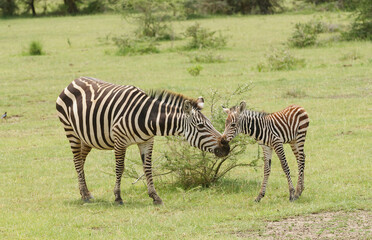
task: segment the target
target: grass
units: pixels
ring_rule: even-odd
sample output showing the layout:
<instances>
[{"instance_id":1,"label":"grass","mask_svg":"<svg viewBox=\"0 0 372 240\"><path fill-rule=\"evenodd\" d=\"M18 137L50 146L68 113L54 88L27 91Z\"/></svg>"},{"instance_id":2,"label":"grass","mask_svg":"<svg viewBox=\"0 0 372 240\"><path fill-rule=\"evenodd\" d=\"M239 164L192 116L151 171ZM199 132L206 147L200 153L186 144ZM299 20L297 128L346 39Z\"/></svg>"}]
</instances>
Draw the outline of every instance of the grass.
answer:
<instances>
[{"instance_id":1,"label":"grass","mask_svg":"<svg viewBox=\"0 0 372 240\"><path fill-rule=\"evenodd\" d=\"M372 53L372 44L368 42L336 42L327 46L293 50L294 55L306 59L306 67L290 71L258 72L255 68L270 47L280 47L291 33L293 22L311 20L312 15L283 15L234 17L222 17L199 20L202 25L212 30L220 30L230 36L226 49L219 51L230 61L204 65L203 74L194 79L185 69L190 65L178 52L167 51L159 54L121 57L105 54L105 51L115 51L115 46L101 44L98 40L110 34L119 36L132 28L118 15L106 15L0 20L0 48L0 113L8 111L8 119L0 122L0 239L6 239L143 239L168 239L173 238L200 239L234 239L237 232L258 232L265 228L267 220L278 220L284 217L327 211L364 209L371 210L372 202L370 169L372 169L370 140L372 135L371 114L372 61L367 53ZM144 184L131 185L132 179L123 179L122 187L124 206L115 206L113 191L115 179L112 175L114 167L114 152L93 150L88 157L85 170L88 186L96 198L93 203L83 204L80 200L76 176L68 143L56 114L55 101L59 93L75 78L80 76L90 76L114 83L135 85L143 89L164 88L193 97L204 95L211 87L219 89L235 89L237 85L251 81L254 87L247 101L248 105L267 112L277 111L291 104L302 105L309 113L310 123L306 145L305 191L299 200L293 203L288 202L288 187L278 159L274 157L270 179L265 198L258 204L253 201L258 193L263 173L262 169L236 169L217 185L208 189L196 189L192 191L180 191L166 179L155 179L155 184L165 203L164 207L154 207ZM33 39L40 39L47 54L42 57L22 55L22 51ZM345 67L344 55L356 51L364 54L349 67ZM285 147L294 182L297 178L297 166L288 146ZM174 26L180 34L195 21L174 22ZM347 16L338 12L326 16L334 22L344 22ZM249 146L250 152L240 161L249 161L257 155L257 146ZM162 148L164 139L158 136L155 141L154 160ZM140 160L137 147L129 147L127 158ZM307 93L299 99L285 96L294 89ZM177 41L173 43L163 42L159 48L168 49L172 44L182 46L185 42ZM209 99L205 99L207 110Z\"/></svg>"}]
</instances>

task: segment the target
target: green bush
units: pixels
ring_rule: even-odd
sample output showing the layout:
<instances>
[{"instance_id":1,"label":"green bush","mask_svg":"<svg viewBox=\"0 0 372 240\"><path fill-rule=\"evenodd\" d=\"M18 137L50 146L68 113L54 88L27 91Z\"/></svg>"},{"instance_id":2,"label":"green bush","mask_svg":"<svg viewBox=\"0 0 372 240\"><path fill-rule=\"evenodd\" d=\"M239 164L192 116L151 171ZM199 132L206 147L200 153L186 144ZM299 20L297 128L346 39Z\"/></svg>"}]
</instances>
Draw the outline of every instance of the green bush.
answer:
<instances>
[{"instance_id":1,"label":"green bush","mask_svg":"<svg viewBox=\"0 0 372 240\"><path fill-rule=\"evenodd\" d=\"M198 52L189 54L186 55L189 57L189 61L192 63L219 63L224 62L223 56L214 54L212 51L205 51L207 52L202 51Z\"/></svg>"},{"instance_id":2,"label":"green bush","mask_svg":"<svg viewBox=\"0 0 372 240\"><path fill-rule=\"evenodd\" d=\"M345 40L355 40L359 39L364 40L368 40L372 41L372 1L370 0L361 0L356 10L356 17L354 21L351 26L351 29L348 31L343 33L342 35Z\"/></svg>"},{"instance_id":3,"label":"green bush","mask_svg":"<svg viewBox=\"0 0 372 240\"><path fill-rule=\"evenodd\" d=\"M0 0L0 13L2 13L2 16L13 16L18 8L16 3L15 0Z\"/></svg>"},{"instance_id":4,"label":"green bush","mask_svg":"<svg viewBox=\"0 0 372 240\"><path fill-rule=\"evenodd\" d=\"M281 49L274 49L274 50L269 53L271 54L267 54L266 57L265 61L261 62L257 65L257 69L259 72L268 71L293 70L297 68L301 68L305 66L305 61L306 60L297 58L292 55L289 50Z\"/></svg>"},{"instance_id":5,"label":"green bush","mask_svg":"<svg viewBox=\"0 0 372 240\"><path fill-rule=\"evenodd\" d=\"M120 37L113 37L112 39L114 43L118 48L117 54L122 56L129 55L143 54L154 53L158 53L159 51L157 47L156 46L156 42L151 39L145 38L140 39L142 40L134 39L126 36L122 36Z\"/></svg>"},{"instance_id":6,"label":"green bush","mask_svg":"<svg viewBox=\"0 0 372 240\"><path fill-rule=\"evenodd\" d=\"M29 47L28 51L29 55L42 55L44 54L42 44L38 41L32 41L29 46Z\"/></svg>"},{"instance_id":7,"label":"green bush","mask_svg":"<svg viewBox=\"0 0 372 240\"><path fill-rule=\"evenodd\" d=\"M107 3L101 0L93 0L88 2L87 6L82 9L82 13L89 14L100 13L105 12Z\"/></svg>"},{"instance_id":8,"label":"green bush","mask_svg":"<svg viewBox=\"0 0 372 240\"><path fill-rule=\"evenodd\" d=\"M126 0L126 15L130 15L132 19L134 18L138 26L135 32L137 37L140 38L146 37L151 38L158 40L171 40L175 38L173 29L169 23L173 16L169 14L175 10L175 9L170 1L152 0ZM131 14L134 12L136 14Z\"/></svg>"},{"instance_id":9,"label":"green bush","mask_svg":"<svg viewBox=\"0 0 372 240\"><path fill-rule=\"evenodd\" d=\"M283 1L281 0L226 0L228 4L231 8L231 12L234 13L250 14L251 13L271 14L277 11L282 9L281 5Z\"/></svg>"},{"instance_id":10,"label":"green bush","mask_svg":"<svg viewBox=\"0 0 372 240\"><path fill-rule=\"evenodd\" d=\"M257 13L266 14L270 14L282 9L281 5L283 1L281 0L218 0L183 0L183 11L187 18L191 18L198 17L205 15L214 14L248 14Z\"/></svg>"},{"instance_id":11,"label":"green bush","mask_svg":"<svg viewBox=\"0 0 372 240\"><path fill-rule=\"evenodd\" d=\"M227 45L227 37L223 36L220 31L218 36L215 35L217 31L210 31L205 28L201 27L199 23L195 23L195 24L187 28L185 34L186 37L191 37L191 39L188 44L187 43L186 49L193 49L214 48L221 48Z\"/></svg>"},{"instance_id":12,"label":"green bush","mask_svg":"<svg viewBox=\"0 0 372 240\"><path fill-rule=\"evenodd\" d=\"M239 162L238 157L245 153L248 145L255 143L252 139L246 135L241 134L235 138L230 144L231 150L228 156L221 158L214 157L214 154L203 152L196 148L191 147L186 141L178 137L167 137L166 147L162 153L163 156L161 161L159 161L159 168L166 173L170 173L176 184L185 189L188 189L199 186L208 187L216 183L230 171L236 167L249 166L253 167L257 166L259 158L253 159L250 161ZM228 106L233 97L240 100L245 99L247 94L250 89L249 85L238 86L235 91L229 92L223 92L213 91L205 98L209 100L211 105L210 110L212 124L218 131L223 132L225 127L226 114L222 110L221 105Z\"/></svg>"},{"instance_id":13,"label":"green bush","mask_svg":"<svg viewBox=\"0 0 372 240\"><path fill-rule=\"evenodd\" d=\"M187 19L199 17L206 15L215 14L227 14L231 12L231 8L225 0L183 0L182 3L182 10Z\"/></svg>"},{"instance_id":14,"label":"green bush","mask_svg":"<svg viewBox=\"0 0 372 240\"><path fill-rule=\"evenodd\" d=\"M289 46L294 47L301 48L315 45L319 33L323 33L327 30L325 24L319 21L313 20L306 23L296 23L295 25L295 29L291 36L288 40Z\"/></svg>"},{"instance_id":15,"label":"green bush","mask_svg":"<svg viewBox=\"0 0 372 240\"><path fill-rule=\"evenodd\" d=\"M189 73L191 75L195 77L196 76L198 76L203 68L201 65L197 65L192 67L187 68L187 70Z\"/></svg>"}]
</instances>

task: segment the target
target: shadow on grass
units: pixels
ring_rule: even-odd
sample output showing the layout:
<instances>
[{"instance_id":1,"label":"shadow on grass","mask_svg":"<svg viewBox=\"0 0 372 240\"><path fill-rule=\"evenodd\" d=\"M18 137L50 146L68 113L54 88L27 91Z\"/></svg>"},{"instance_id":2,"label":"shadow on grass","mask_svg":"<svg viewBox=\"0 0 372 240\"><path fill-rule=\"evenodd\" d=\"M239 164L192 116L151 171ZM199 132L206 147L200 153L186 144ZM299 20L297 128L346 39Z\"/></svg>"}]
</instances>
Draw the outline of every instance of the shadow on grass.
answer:
<instances>
[{"instance_id":1,"label":"shadow on grass","mask_svg":"<svg viewBox=\"0 0 372 240\"><path fill-rule=\"evenodd\" d=\"M173 193L177 192L181 192L204 191L212 191L218 193L245 193L250 192L259 191L261 183L260 181L252 180L237 179L233 179L223 178L216 183L209 187L198 186L188 189L183 189L180 185L175 183L171 184L162 182L158 184L158 188L165 192Z\"/></svg>"},{"instance_id":2,"label":"shadow on grass","mask_svg":"<svg viewBox=\"0 0 372 240\"><path fill-rule=\"evenodd\" d=\"M77 199L69 201L64 201L64 205L69 206L80 208L97 208L95 207L102 208L142 208L150 206L152 206L152 202L151 200L145 201L137 201L129 199L123 199L123 205L120 205L115 202L110 200L95 198L89 202L85 202L80 199Z\"/></svg>"},{"instance_id":3,"label":"shadow on grass","mask_svg":"<svg viewBox=\"0 0 372 240\"><path fill-rule=\"evenodd\" d=\"M232 179L225 178L220 181L214 186L213 187L217 192L228 193L242 193L255 192L259 190L260 188L261 182L257 180Z\"/></svg>"}]
</instances>

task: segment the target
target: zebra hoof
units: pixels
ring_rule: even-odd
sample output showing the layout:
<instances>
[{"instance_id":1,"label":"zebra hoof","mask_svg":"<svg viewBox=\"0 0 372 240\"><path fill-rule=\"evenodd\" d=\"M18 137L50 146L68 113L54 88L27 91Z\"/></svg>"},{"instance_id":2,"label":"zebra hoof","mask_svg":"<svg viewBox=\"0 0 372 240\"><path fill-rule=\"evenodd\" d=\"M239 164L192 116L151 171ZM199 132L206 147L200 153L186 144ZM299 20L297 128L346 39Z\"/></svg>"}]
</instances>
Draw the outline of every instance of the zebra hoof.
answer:
<instances>
[{"instance_id":1,"label":"zebra hoof","mask_svg":"<svg viewBox=\"0 0 372 240\"><path fill-rule=\"evenodd\" d=\"M298 199L300 196L299 194L295 194L293 198L293 201Z\"/></svg>"},{"instance_id":2,"label":"zebra hoof","mask_svg":"<svg viewBox=\"0 0 372 240\"><path fill-rule=\"evenodd\" d=\"M164 205L162 200L160 199L156 199L158 200L154 200L153 203L155 205Z\"/></svg>"},{"instance_id":3,"label":"zebra hoof","mask_svg":"<svg viewBox=\"0 0 372 240\"><path fill-rule=\"evenodd\" d=\"M122 199L117 199L116 198L115 203L119 205L123 205L123 203Z\"/></svg>"},{"instance_id":4,"label":"zebra hoof","mask_svg":"<svg viewBox=\"0 0 372 240\"><path fill-rule=\"evenodd\" d=\"M89 195L88 196L82 197L83 202L86 203L90 203L92 199L93 200L94 199L93 196Z\"/></svg>"},{"instance_id":5,"label":"zebra hoof","mask_svg":"<svg viewBox=\"0 0 372 240\"><path fill-rule=\"evenodd\" d=\"M254 200L256 203L259 203L261 199L262 198L258 197Z\"/></svg>"}]
</instances>

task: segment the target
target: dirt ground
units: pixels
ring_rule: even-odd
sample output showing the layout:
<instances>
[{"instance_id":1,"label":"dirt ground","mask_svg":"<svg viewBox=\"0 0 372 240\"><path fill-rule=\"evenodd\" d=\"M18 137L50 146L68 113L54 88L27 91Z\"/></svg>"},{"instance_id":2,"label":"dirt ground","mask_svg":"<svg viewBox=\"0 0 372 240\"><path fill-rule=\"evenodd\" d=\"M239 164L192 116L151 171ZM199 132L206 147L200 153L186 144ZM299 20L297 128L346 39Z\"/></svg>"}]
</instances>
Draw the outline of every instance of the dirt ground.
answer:
<instances>
[{"instance_id":1,"label":"dirt ground","mask_svg":"<svg viewBox=\"0 0 372 240\"><path fill-rule=\"evenodd\" d=\"M257 239L276 239L345 239L372 239L372 212L368 211L363 211L350 212L345 212L341 211L337 212L327 212L287 218L279 221L267 222L266 228L264 230L257 233L247 232L236 232L235 235L240 238Z\"/></svg>"}]
</instances>

